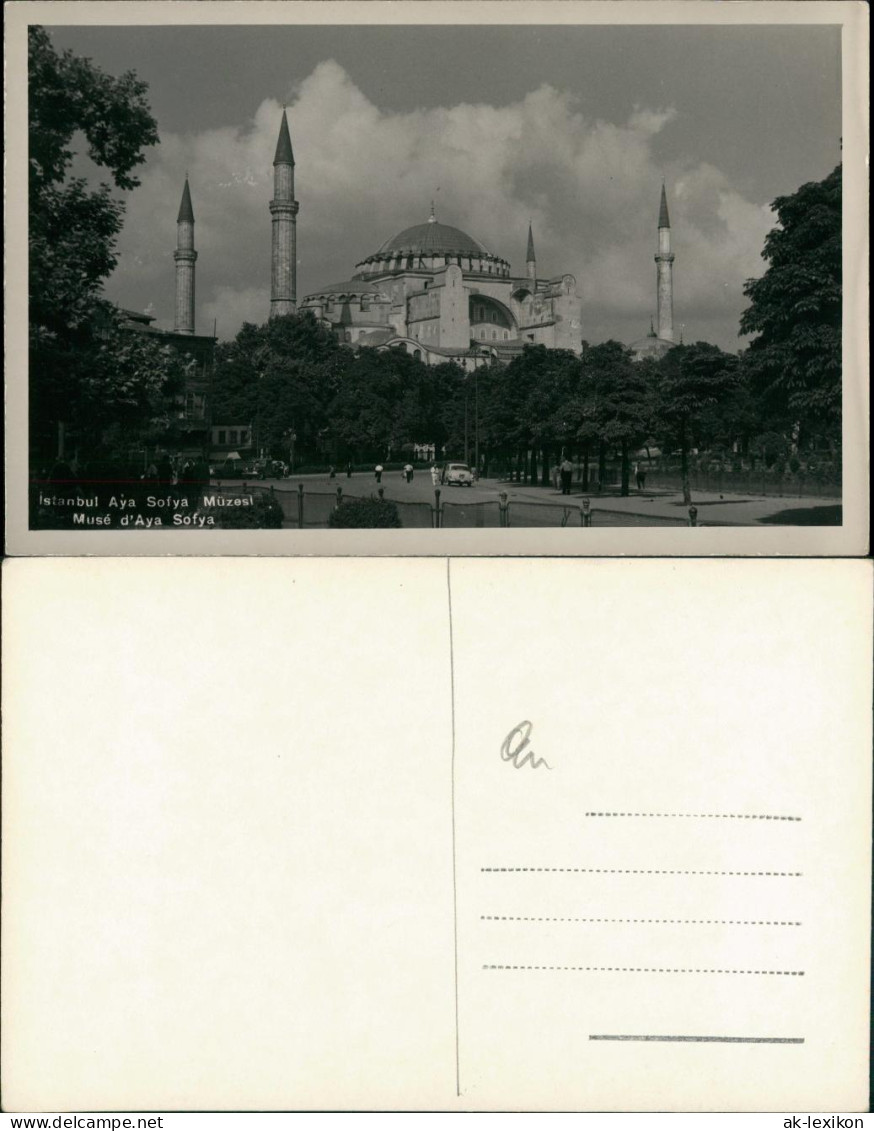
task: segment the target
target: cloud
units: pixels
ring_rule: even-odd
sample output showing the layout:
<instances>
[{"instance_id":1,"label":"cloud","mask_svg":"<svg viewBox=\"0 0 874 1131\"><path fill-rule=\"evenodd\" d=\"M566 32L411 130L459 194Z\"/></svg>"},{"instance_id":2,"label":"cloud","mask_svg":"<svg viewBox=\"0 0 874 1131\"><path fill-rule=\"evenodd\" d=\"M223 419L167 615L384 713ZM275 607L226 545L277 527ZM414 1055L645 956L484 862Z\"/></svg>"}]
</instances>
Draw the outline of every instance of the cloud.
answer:
<instances>
[{"instance_id":1,"label":"cloud","mask_svg":"<svg viewBox=\"0 0 874 1131\"><path fill-rule=\"evenodd\" d=\"M702 325L726 348L735 348L744 279L761 272L760 247L774 219L768 210L745 200L718 169L690 158L664 166L658 158L659 135L676 121L674 109L636 106L626 122L591 121L571 95L545 84L509 106L464 103L400 113L384 111L372 103L336 62L326 60L302 81L288 110L297 165L298 298L322 284L350 277L356 263L401 229L425 220L433 197L440 220L461 228L523 272L528 221L533 223L540 274L575 273L583 298L583 335L592 342L613 336L626 341L644 334L655 305L656 220L662 175L668 186L675 254L675 321L686 326L686 339L704 336L695 326ZM185 136L166 134L144 168L141 187L130 197L119 266L109 288L122 304L140 309L152 302L165 325L172 321L175 218L186 170L189 174L196 218L198 329L208 332L217 318L221 337L232 336L243 320L263 320L268 314L271 226L267 205L272 193L272 164L281 106L267 98L250 121Z\"/></svg>"}]
</instances>

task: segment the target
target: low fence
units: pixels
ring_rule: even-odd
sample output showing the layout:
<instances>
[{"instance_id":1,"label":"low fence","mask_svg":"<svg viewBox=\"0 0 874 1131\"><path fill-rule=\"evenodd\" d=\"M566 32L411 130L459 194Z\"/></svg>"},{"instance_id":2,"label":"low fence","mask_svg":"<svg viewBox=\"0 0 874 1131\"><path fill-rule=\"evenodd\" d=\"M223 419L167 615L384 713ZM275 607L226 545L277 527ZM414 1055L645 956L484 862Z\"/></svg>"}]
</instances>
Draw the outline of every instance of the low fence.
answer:
<instances>
[{"instance_id":1,"label":"low fence","mask_svg":"<svg viewBox=\"0 0 874 1131\"><path fill-rule=\"evenodd\" d=\"M685 514L673 517L638 514L592 506L586 497L579 503L557 503L509 499L507 493L501 492L497 499L462 502L444 502L440 488L434 490L434 502L411 502L391 500L397 508L402 527L414 529L461 529L563 527L681 527L732 525L728 523L698 522L698 509L693 504ZM301 529L323 529L328 527L331 514L341 502L370 497L344 493L341 486L333 492L308 491L302 483L295 489L244 483L221 486L224 494L269 494L279 502L284 516L283 526ZM384 499L384 488L378 487L377 496Z\"/></svg>"},{"instance_id":2,"label":"low fence","mask_svg":"<svg viewBox=\"0 0 874 1131\"><path fill-rule=\"evenodd\" d=\"M755 470L692 470L689 475L690 489L703 492L741 494L757 496L835 498L841 498L841 482L831 474L812 472L787 473L759 469ZM679 470L646 469L645 486L682 491L682 477Z\"/></svg>"}]
</instances>

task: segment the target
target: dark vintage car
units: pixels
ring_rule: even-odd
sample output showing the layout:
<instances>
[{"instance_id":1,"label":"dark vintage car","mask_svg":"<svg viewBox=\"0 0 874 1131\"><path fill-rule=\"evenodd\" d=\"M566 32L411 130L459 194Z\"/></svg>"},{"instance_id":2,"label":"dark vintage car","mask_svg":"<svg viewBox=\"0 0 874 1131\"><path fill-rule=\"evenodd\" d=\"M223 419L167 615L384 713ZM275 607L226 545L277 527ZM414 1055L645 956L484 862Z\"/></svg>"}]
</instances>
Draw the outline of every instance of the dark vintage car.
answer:
<instances>
[{"instance_id":1,"label":"dark vintage car","mask_svg":"<svg viewBox=\"0 0 874 1131\"><path fill-rule=\"evenodd\" d=\"M233 460L227 459L211 466L210 471L212 476L219 479L244 478L248 475L250 478L254 478L250 465L245 464L243 460Z\"/></svg>"}]
</instances>

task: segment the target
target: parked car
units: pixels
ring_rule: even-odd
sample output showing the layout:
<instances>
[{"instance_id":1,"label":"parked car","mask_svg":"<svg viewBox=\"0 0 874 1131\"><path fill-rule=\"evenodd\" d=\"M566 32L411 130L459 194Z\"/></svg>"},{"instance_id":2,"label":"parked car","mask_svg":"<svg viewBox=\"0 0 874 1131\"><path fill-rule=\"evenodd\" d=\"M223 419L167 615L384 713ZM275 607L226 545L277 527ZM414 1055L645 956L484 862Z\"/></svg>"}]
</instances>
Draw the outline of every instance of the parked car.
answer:
<instances>
[{"instance_id":1,"label":"parked car","mask_svg":"<svg viewBox=\"0 0 874 1131\"><path fill-rule=\"evenodd\" d=\"M469 466L463 463L447 463L443 469L442 478L442 482L446 485L458 485L472 487L473 483L473 474Z\"/></svg>"},{"instance_id":2,"label":"parked car","mask_svg":"<svg viewBox=\"0 0 874 1131\"><path fill-rule=\"evenodd\" d=\"M211 468L211 474L220 479L241 478L247 474L246 467L243 461L239 460L225 460Z\"/></svg>"}]
</instances>

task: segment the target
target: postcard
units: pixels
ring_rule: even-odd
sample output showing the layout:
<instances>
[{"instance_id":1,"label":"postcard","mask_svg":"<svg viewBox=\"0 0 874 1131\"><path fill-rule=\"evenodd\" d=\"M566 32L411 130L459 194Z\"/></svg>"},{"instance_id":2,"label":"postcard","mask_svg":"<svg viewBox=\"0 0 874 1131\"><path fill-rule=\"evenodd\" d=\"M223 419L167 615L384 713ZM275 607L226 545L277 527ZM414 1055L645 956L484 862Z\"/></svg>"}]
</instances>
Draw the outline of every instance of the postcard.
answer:
<instances>
[{"instance_id":1,"label":"postcard","mask_svg":"<svg viewBox=\"0 0 874 1131\"><path fill-rule=\"evenodd\" d=\"M24 1L8 4L6 241L9 552L16 555L604 555L860 555L868 550L867 214L868 8L855 3L485 2L85 3Z\"/></svg>"},{"instance_id":2,"label":"postcard","mask_svg":"<svg viewBox=\"0 0 874 1131\"><path fill-rule=\"evenodd\" d=\"M189 558L163 561L82 559L6 562L4 651L3 1068L5 1110L867 1111L871 820L871 563L842 561L523 561L512 559L260 559L213 562Z\"/></svg>"}]
</instances>

